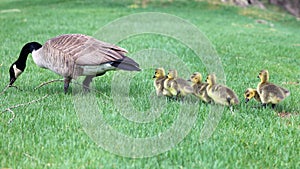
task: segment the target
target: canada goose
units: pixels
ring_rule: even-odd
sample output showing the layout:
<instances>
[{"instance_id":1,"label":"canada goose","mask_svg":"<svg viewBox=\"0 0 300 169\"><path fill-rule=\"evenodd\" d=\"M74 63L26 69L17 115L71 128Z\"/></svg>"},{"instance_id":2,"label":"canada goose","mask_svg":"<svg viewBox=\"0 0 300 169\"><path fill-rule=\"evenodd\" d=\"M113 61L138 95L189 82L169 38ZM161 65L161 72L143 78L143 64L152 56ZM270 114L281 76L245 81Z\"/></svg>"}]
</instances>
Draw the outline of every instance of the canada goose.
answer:
<instances>
[{"instance_id":1,"label":"canada goose","mask_svg":"<svg viewBox=\"0 0 300 169\"><path fill-rule=\"evenodd\" d=\"M258 78L260 78L261 82L259 83L257 87L257 91L260 97L262 104L263 107L266 107L266 104L270 103L272 104L272 108L274 108L276 104L283 100L288 96L290 95L290 92L286 89L278 86L274 84L269 82L269 74L267 70L261 70L259 73Z\"/></svg>"},{"instance_id":2,"label":"canada goose","mask_svg":"<svg viewBox=\"0 0 300 169\"><path fill-rule=\"evenodd\" d=\"M156 91L157 96L161 96L163 95L168 96L172 96L170 92L165 89L164 88L164 82L167 78L165 74L165 70L162 68L157 68L156 70L155 68L155 73L153 77L155 80L154 79L154 84Z\"/></svg>"},{"instance_id":3,"label":"canada goose","mask_svg":"<svg viewBox=\"0 0 300 169\"><path fill-rule=\"evenodd\" d=\"M210 102L213 100L208 96L206 88L207 88L208 84L209 83L203 82L202 81L202 77L201 73L197 72L196 72L192 74L189 81L190 81L192 82L192 86L194 91L194 95L199 98L205 102L209 103Z\"/></svg>"},{"instance_id":4,"label":"canada goose","mask_svg":"<svg viewBox=\"0 0 300 169\"><path fill-rule=\"evenodd\" d=\"M92 37L80 34L65 34L53 38L47 41L43 46L37 42L30 42L24 45L17 60L11 66L9 70L10 74L10 81L9 85L12 85L15 81L25 69L26 65L26 61L29 53L31 53L35 64L42 68L48 69L64 77L64 92L67 92L71 80L79 76L87 76L83 82L83 84L87 89L93 77L103 75L106 71L120 69L130 71L140 71L139 64L132 59L124 55L128 52L125 49L105 42L100 41Z\"/></svg>"},{"instance_id":5,"label":"canada goose","mask_svg":"<svg viewBox=\"0 0 300 169\"><path fill-rule=\"evenodd\" d=\"M237 95L234 93L235 92L226 86L219 84L216 83L216 78L215 74L209 74L207 77L207 84L208 82L207 90L208 96L212 98L214 102L222 105L226 105L231 107L232 105L239 104L239 101Z\"/></svg>"},{"instance_id":6,"label":"canada goose","mask_svg":"<svg viewBox=\"0 0 300 169\"><path fill-rule=\"evenodd\" d=\"M260 102L261 102L260 96L259 95L256 89L249 88L248 87L244 93L245 100L245 104L246 103L253 98L257 101Z\"/></svg>"},{"instance_id":7,"label":"canada goose","mask_svg":"<svg viewBox=\"0 0 300 169\"><path fill-rule=\"evenodd\" d=\"M193 93L193 89L189 83L185 80L181 78L178 78L178 75L176 70L169 70L167 77L167 78L164 82L164 87L167 91L171 93L172 96L176 96L177 99L179 96L183 97L189 94L191 94Z\"/></svg>"}]
</instances>

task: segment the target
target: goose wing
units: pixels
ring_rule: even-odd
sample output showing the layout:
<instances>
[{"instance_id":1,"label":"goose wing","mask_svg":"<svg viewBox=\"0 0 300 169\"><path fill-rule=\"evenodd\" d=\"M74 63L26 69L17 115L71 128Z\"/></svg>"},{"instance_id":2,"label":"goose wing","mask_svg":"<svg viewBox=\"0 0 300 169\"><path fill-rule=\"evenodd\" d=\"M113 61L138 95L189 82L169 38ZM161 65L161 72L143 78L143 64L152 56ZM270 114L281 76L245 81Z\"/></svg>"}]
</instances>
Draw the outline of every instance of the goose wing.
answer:
<instances>
[{"instance_id":1,"label":"goose wing","mask_svg":"<svg viewBox=\"0 0 300 169\"><path fill-rule=\"evenodd\" d=\"M118 61L126 59L129 63L133 61L137 66L138 64L131 59L124 55L128 52L122 48L115 45L100 41L92 37L80 34L64 34L66 35L61 35L52 39L47 42L47 45L49 45L57 50L66 57L67 56L70 58L64 58L74 61L75 64L80 65L97 65L113 61Z\"/></svg>"}]
</instances>

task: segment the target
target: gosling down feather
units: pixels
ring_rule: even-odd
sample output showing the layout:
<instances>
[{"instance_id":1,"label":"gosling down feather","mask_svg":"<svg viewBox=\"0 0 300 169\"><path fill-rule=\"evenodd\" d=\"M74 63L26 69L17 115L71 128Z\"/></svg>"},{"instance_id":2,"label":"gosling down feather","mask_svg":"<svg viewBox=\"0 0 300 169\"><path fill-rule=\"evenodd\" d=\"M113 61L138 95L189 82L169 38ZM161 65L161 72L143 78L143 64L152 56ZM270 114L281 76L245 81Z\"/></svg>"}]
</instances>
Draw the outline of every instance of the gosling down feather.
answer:
<instances>
[{"instance_id":1,"label":"gosling down feather","mask_svg":"<svg viewBox=\"0 0 300 169\"><path fill-rule=\"evenodd\" d=\"M169 70L167 77L167 78L164 82L164 87L166 90L166 91L170 92L172 96L176 96L177 99L179 96L183 97L189 94L191 94L193 93L193 89L189 83L185 80L181 78L179 78L176 70Z\"/></svg>"},{"instance_id":2,"label":"gosling down feather","mask_svg":"<svg viewBox=\"0 0 300 169\"><path fill-rule=\"evenodd\" d=\"M102 75L106 73L106 71L120 69L130 71L140 71L139 64L132 59L126 56L127 51L124 49L115 45L100 41L92 37L80 34L65 34L53 38L47 41L43 46L37 42L30 42L24 45L17 60L11 66L9 70L10 74L10 81L9 85L12 85L23 71L25 70L28 54L31 53L35 64L42 68L48 69L64 77L64 91L67 92L70 83L72 79L75 79L79 76L87 76L83 82L84 87L87 89L93 77Z\"/></svg>"},{"instance_id":3,"label":"gosling down feather","mask_svg":"<svg viewBox=\"0 0 300 169\"><path fill-rule=\"evenodd\" d=\"M157 96L161 96L165 95L166 96L172 96L171 93L164 88L164 82L167 78L165 74L165 70L162 68L157 68L156 70L155 68L155 73L153 77L155 80L154 79L154 84L156 91Z\"/></svg>"},{"instance_id":4,"label":"gosling down feather","mask_svg":"<svg viewBox=\"0 0 300 169\"><path fill-rule=\"evenodd\" d=\"M290 94L289 90L286 89L269 82L269 72L266 70L261 70L259 73L258 77L261 80L257 87L257 91L260 97L263 108L267 106L265 105L270 103L272 104L272 108L274 108L276 104L277 104L283 100L290 95Z\"/></svg>"},{"instance_id":5,"label":"gosling down feather","mask_svg":"<svg viewBox=\"0 0 300 169\"><path fill-rule=\"evenodd\" d=\"M223 105L229 106L231 107L233 105L239 104L239 101L237 96L234 91L226 86L219 84L216 83L216 78L215 74L209 74L207 77L207 84L208 82L207 90L208 96L213 99L214 102Z\"/></svg>"},{"instance_id":6,"label":"gosling down feather","mask_svg":"<svg viewBox=\"0 0 300 169\"><path fill-rule=\"evenodd\" d=\"M248 87L244 93L245 101L245 103L248 103L253 97L257 102L261 102L261 101L260 97L256 89L249 88Z\"/></svg>"},{"instance_id":7,"label":"gosling down feather","mask_svg":"<svg viewBox=\"0 0 300 169\"><path fill-rule=\"evenodd\" d=\"M207 90L208 83L204 82L202 82L202 77L201 73L197 72L196 72L192 74L189 81L193 82L192 83L192 86L194 91L194 95L202 100L203 100L203 101L208 103L212 101L212 99L208 96L207 92L206 88Z\"/></svg>"}]
</instances>

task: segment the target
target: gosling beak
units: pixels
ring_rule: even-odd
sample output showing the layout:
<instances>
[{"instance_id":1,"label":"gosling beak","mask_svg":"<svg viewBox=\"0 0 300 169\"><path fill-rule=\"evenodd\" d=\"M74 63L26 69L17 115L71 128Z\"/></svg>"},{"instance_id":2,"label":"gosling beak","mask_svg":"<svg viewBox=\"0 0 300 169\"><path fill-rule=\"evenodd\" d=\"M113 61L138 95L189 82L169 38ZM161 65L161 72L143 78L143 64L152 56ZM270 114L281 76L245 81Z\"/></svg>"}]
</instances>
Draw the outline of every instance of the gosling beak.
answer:
<instances>
[{"instance_id":1,"label":"gosling beak","mask_svg":"<svg viewBox=\"0 0 300 169\"><path fill-rule=\"evenodd\" d=\"M188 82L191 82L191 79L187 79Z\"/></svg>"},{"instance_id":2,"label":"gosling beak","mask_svg":"<svg viewBox=\"0 0 300 169\"><path fill-rule=\"evenodd\" d=\"M156 78L154 74L153 78Z\"/></svg>"},{"instance_id":3,"label":"gosling beak","mask_svg":"<svg viewBox=\"0 0 300 169\"><path fill-rule=\"evenodd\" d=\"M249 99L247 97L245 100L245 103L248 103L249 101Z\"/></svg>"},{"instance_id":4,"label":"gosling beak","mask_svg":"<svg viewBox=\"0 0 300 169\"><path fill-rule=\"evenodd\" d=\"M258 75L257 78L260 78Z\"/></svg>"}]
</instances>

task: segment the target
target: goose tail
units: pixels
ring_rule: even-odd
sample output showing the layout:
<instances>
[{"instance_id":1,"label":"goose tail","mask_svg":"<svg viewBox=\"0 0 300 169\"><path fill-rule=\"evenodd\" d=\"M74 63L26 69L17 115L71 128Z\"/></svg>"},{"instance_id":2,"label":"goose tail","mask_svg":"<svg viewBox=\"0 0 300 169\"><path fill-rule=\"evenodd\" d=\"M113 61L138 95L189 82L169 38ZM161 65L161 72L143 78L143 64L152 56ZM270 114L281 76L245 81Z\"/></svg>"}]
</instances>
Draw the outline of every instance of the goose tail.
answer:
<instances>
[{"instance_id":1,"label":"goose tail","mask_svg":"<svg viewBox=\"0 0 300 169\"><path fill-rule=\"evenodd\" d=\"M140 67L139 69L139 64L132 59L128 57L125 56L124 58L114 61L111 62L111 64L112 66L117 68L118 69L130 71L141 71Z\"/></svg>"}]
</instances>

